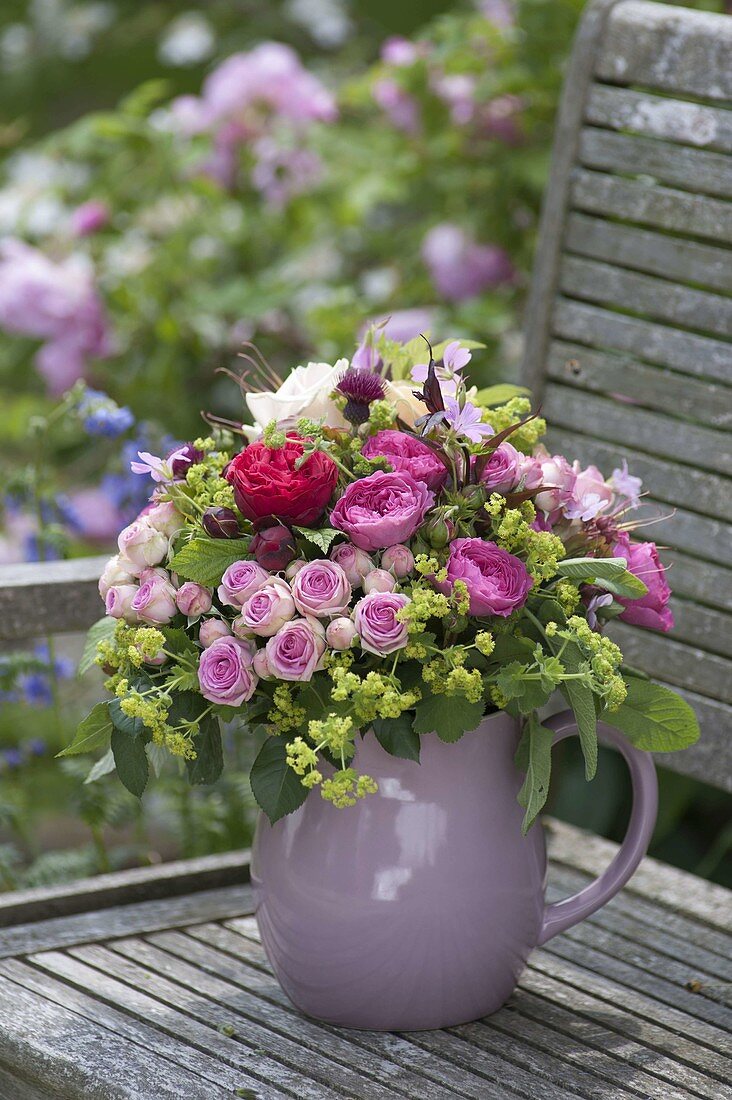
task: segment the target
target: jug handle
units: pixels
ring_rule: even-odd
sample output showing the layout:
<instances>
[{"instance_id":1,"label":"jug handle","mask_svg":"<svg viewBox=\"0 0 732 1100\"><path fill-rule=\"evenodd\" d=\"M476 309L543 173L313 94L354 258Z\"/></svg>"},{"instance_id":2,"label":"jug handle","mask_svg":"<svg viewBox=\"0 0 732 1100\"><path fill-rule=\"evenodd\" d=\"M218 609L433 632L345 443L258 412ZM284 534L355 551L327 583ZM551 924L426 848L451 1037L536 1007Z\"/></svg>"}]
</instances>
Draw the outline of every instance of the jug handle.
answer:
<instances>
[{"instance_id":1,"label":"jug handle","mask_svg":"<svg viewBox=\"0 0 732 1100\"><path fill-rule=\"evenodd\" d=\"M651 755L632 746L619 730L598 722L598 733L600 740L616 748L624 758L630 771L633 798L630 819L625 837L613 860L602 874L575 895L546 905L538 945L542 945L555 935L571 927L592 914L613 897L630 879L646 853L655 825L658 801L658 787L655 766ZM578 731L573 712L567 710L546 720L542 724L555 731L553 745Z\"/></svg>"}]
</instances>

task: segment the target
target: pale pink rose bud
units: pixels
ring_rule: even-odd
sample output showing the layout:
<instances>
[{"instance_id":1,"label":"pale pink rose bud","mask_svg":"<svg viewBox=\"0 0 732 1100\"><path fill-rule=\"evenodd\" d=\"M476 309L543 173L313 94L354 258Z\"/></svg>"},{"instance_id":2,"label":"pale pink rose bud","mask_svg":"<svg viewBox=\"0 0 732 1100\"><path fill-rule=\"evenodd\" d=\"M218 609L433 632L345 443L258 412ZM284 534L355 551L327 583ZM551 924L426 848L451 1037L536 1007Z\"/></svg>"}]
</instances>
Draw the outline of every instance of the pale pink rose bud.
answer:
<instances>
[{"instance_id":1,"label":"pale pink rose bud","mask_svg":"<svg viewBox=\"0 0 732 1100\"><path fill-rule=\"evenodd\" d=\"M132 608L142 621L155 625L164 625L170 622L177 612L175 600L175 590L170 582L158 576L153 576L141 584L132 602Z\"/></svg>"},{"instance_id":2,"label":"pale pink rose bud","mask_svg":"<svg viewBox=\"0 0 732 1100\"><path fill-rule=\"evenodd\" d=\"M267 658L266 649L260 649L255 654L253 660L253 669L257 676L263 679L271 678L273 674L270 670Z\"/></svg>"},{"instance_id":3,"label":"pale pink rose bud","mask_svg":"<svg viewBox=\"0 0 732 1100\"><path fill-rule=\"evenodd\" d=\"M105 602L106 614L116 619L124 619L130 622L138 622L138 616L132 605L139 588L133 584L112 585L106 593Z\"/></svg>"},{"instance_id":4,"label":"pale pink rose bud","mask_svg":"<svg viewBox=\"0 0 732 1100\"><path fill-rule=\"evenodd\" d=\"M211 590L192 581L186 581L178 590L175 597L175 601L182 614L190 618L196 618L208 612L212 605L212 595Z\"/></svg>"},{"instance_id":5,"label":"pale pink rose bud","mask_svg":"<svg viewBox=\"0 0 732 1100\"><path fill-rule=\"evenodd\" d=\"M414 556L409 547L401 544L396 544L383 551L381 559L381 567L389 572L398 579L402 579L410 575L414 567Z\"/></svg>"},{"instance_id":6,"label":"pale pink rose bud","mask_svg":"<svg viewBox=\"0 0 732 1100\"><path fill-rule=\"evenodd\" d=\"M182 515L171 501L162 501L145 512L142 517L149 525L170 539L184 527L184 519Z\"/></svg>"},{"instance_id":7,"label":"pale pink rose bud","mask_svg":"<svg viewBox=\"0 0 732 1100\"><path fill-rule=\"evenodd\" d=\"M297 574L307 563L304 559L297 559L288 565L285 570L285 577L291 582Z\"/></svg>"},{"instance_id":8,"label":"pale pink rose bud","mask_svg":"<svg viewBox=\"0 0 732 1100\"><path fill-rule=\"evenodd\" d=\"M330 559L340 565L344 571L349 582L354 587L360 586L364 577L375 568L375 564L369 555L351 543L347 542L338 545L330 550Z\"/></svg>"},{"instance_id":9,"label":"pale pink rose bud","mask_svg":"<svg viewBox=\"0 0 732 1100\"><path fill-rule=\"evenodd\" d=\"M138 575L147 567L157 565L167 556L169 541L165 535L148 524L144 518L132 523L121 532L118 539L118 547L128 569Z\"/></svg>"},{"instance_id":10,"label":"pale pink rose bud","mask_svg":"<svg viewBox=\"0 0 732 1100\"><path fill-rule=\"evenodd\" d=\"M329 646L337 650L346 650L350 647L357 632L354 624L351 619L344 617L340 617L331 621L326 630L326 640Z\"/></svg>"},{"instance_id":11,"label":"pale pink rose bud","mask_svg":"<svg viewBox=\"0 0 732 1100\"><path fill-rule=\"evenodd\" d=\"M247 633L263 637L271 637L287 622L295 616L295 603L289 585L281 579L275 579L264 585L249 598L243 606L240 619ZM237 630L233 627L235 635Z\"/></svg>"},{"instance_id":12,"label":"pale pink rose bud","mask_svg":"<svg viewBox=\"0 0 732 1100\"><path fill-rule=\"evenodd\" d=\"M396 582L394 576L385 569L374 569L364 578L363 585L363 590L366 595L372 592L391 592L395 588Z\"/></svg>"},{"instance_id":13,"label":"pale pink rose bud","mask_svg":"<svg viewBox=\"0 0 732 1100\"><path fill-rule=\"evenodd\" d=\"M232 632L229 627L223 620L215 618L211 618L201 622L199 630L199 642L204 648L208 648L217 638L230 636Z\"/></svg>"},{"instance_id":14,"label":"pale pink rose bud","mask_svg":"<svg viewBox=\"0 0 732 1100\"><path fill-rule=\"evenodd\" d=\"M144 569L137 579L140 584L157 577L171 584L173 583L171 575L169 574L167 570L161 567L149 567Z\"/></svg>"},{"instance_id":15,"label":"pale pink rose bud","mask_svg":"<svg viewBox=\"0 0 732 1100\"><path fill-rule=\"evenodd\" d=\"M245 623L241 615L239 615L232 620L231 625L231 633L236 637L243 640L249 639L252 634L251 628Z\"/></svg>"},{"instance_id":16,"label":"pale pink rose bud","mask_svg":"<svg viewBox=\"0 0 732 1100\"><path fill-rule=\"evenodd\" d=\"M109 590L112 586L127 585L134 583L134 577L125 568L119 556L115 555L106 564L100 578L98 586L100 596L105 599Z\"/></svg>"}]
</instances>

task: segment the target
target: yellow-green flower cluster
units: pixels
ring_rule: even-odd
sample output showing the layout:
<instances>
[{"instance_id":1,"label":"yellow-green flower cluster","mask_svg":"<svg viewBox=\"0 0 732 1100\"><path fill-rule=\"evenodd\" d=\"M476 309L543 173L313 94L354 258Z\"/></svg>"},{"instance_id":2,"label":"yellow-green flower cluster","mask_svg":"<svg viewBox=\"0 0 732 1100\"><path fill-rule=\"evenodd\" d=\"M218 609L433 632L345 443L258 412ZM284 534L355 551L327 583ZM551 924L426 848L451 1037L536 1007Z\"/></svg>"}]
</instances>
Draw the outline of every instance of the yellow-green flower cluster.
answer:
<instances>
[{"instance_id":1,"label":"yellow-green flower cluster","mask_svg":"<svg viewBox=\"0 0 732 1100\"><path fill-rule=\"evenodd\" d=\"M329 801L337 808L344 808L355 805L357 800L377 792L378 786L373 778L364 774L358 775L352 767L334 772L333 776L323 781L321 787L321 795L325 801Z\"/></svg>"},{"instance_id":2,"label":"yellow-green flower cluster","mask_svg":"<svg viewBox=\"0 0 732 1100\"><path fill-rule=\"evenodd\" d=\"M618 646L607 637L593 630L582 616L571 616L567 622L567 631L558 631L560 636L568 637L578 645L588 662L592 677L592 688L595 693L601 696L610 710L616 709L624 700L627 694L627 688L619 671L622 661L622 653Z\"/></svg>"},{"instance_id":3,"label":"yellow-green flower cluster","mask_svg":"<svg viewBox=\"0 0 732 1100\"><path fill-rule=\"evenodd\" d=\"M522 558L531 577L536 583L550 579L556 574L558 563L565 555L566 551L560 538L550 532L535 530L531 525L536 517L536 510L530 501L523 502L516 508L507 507L505 498L498 494L492 494L485 507L492 520L491 538L503 549Z\"/></svg>"},{"instance_id":4,"label":"yellow-green flower cluster","mask_svg":"<svg viewBox=\"0 0 732 1100\"><path fill-rule=\"evenodd\" d=\"M305 722L306 712L304 708L295 704L292 687L281 682L274 690L273 697L273 705L267 716L268 721L274 727L274 731L278 733L286 733L299 727Z\"/></svg>"},{"instance_id":5,"label":"yellow-green flower cluster","mask_svg":"<svg viewBox=\"0 0 732 1100\"><path fill-rule=\"evenodd\" d=\"M373 435L382 430L388 429L392 428L396 421L397 412L395 406L387 400L382 399L374 401L370 404L368 426L369 434Z\"/></svg>"},{"instance_id":6,"label":"yellow-green flower cluster","mask_svg":"<svg viewBox=\"0 0 732 1100\"><path fill-rule=\"evenodd\" d=\"M514 397L505 404L485 411L482 419L491 425L496 435L531 414L531 402L528 397ZM542 417L537 417L513 431L508 439L517 450L530 455L546 431L546 422Z\"/></svg>"},{"instance_id":7,"label":"yellow-green flower cluster","mask_svg":"<svg viewBox=\"0 0 732 1100\"><path fill-rule=\"evenodd\" d=\"M483 680L481 672L477 669L466 669L465 664L467 653L464 647L455 646L448 648L434 656L432 660L423 665L422 678L429 687L432 694L444 694L449 697L454 696L461 696L472 702L478 702L483 696Z\"/></svg>"},{"instance_id":8,"label":"yellow-green flower cluster","mask_svg":"<svg viewBox=\"0 0 732 1100\"><path fill-rule=\"evenodd\" d=\"M366 726L378 718L395 718L414 707L422 696L417 690L403 690L398 680L390 675L370 670L364 677L352 671L337 666L328 669L333 682L331 697L334 703L347 703L360 728Z\"/></svg>"},{"instance_id":9,"label":"yellow-green flower cluster","mask_svg":"<svg viewBox=\"0 0 732 1100\"><path fill-rule=\"evenodd\" d=\"M308 725L308 738L312 745L299 735L287 745L286 762L301 779L302 784L309 789L319 785L323 799L331 802L338 808L354 805L356 800L377 791L377 783L366 774L358 775L352 767L346 767L345 760L350 760L355 751L354 742L355 731L352 718L348 716L344 717L331 713L321 720L311 720ZM319 760L318 753L325 749L336 759L340 758L343 766L328 779L324 779L318 767Z\"/></svg>"}]
</instances>

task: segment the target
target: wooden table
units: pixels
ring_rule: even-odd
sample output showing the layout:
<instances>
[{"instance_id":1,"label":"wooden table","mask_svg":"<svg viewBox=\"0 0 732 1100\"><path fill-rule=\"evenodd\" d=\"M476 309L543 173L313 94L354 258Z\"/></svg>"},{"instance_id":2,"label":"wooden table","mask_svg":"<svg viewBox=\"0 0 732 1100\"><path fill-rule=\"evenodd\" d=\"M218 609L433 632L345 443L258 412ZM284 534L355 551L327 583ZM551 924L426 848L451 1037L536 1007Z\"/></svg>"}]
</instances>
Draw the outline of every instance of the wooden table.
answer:
<instances>
[{"instance_id":1,"label":"wooden table","mask_svg":"<svg viewBox=\"0 0 732 1100\"><path fill-rule=\"evenodd\" d=\"M732 1098L730 895L721 888L648 859L621 895L588 921L535 952L508 1006L487 1020L442 1031L399 1034L348 1031L309 1020L292 1007L273 978L259 942L244 862L239 854L107 876L68 889L38 890L0 902L0 921L13 924L0 932L0 1100L145 1098L207 1100L236 1096L270 1098L412 1097L427 1100L473 1097L482 1100L643 1097L665 1100ZM609 861L616 846L557 822L550 822L551 894L574 892Z\"/></svg>"}]
</instances>

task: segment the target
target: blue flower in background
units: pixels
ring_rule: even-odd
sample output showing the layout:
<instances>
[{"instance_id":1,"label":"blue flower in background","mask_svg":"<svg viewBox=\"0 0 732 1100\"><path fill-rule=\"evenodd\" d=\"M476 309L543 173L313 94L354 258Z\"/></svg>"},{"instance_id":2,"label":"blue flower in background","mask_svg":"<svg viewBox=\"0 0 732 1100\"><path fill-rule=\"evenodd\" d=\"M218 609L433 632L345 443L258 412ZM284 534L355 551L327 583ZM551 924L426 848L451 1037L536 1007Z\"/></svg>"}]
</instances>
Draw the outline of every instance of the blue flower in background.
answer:
<instances>
[{"instance_id":1,"label":"blue flower in background","mask_svg":"<svg viewBox=\"0 0 732 1100\"><path fill-rule=\"evenodd\" d=\"M89 435L116 438L131 428L135 422L134 416L129 408L119 405L107 395L101 391L86 389L79 399L77 410L82 420L84 428Z\"/></svg>"}]
</instances>

